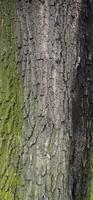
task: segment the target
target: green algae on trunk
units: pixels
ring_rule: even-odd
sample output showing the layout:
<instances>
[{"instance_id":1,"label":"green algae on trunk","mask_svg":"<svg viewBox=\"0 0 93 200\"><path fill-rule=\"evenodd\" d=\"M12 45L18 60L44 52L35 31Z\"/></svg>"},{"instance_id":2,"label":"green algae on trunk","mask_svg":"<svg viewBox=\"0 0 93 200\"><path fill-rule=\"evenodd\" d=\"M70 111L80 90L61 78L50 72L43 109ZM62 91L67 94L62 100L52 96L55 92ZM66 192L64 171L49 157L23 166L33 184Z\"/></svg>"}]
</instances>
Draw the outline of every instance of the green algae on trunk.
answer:
<instances>
[{"instance_id":1,"label":"green algae on trunk","mask_svg":"<svg viewBox=\"0 0 93 200\"><path fill-rule=\"evenodd\" d=\"M11 200L18 199L22 200L22 196L18 193L17 195L17 189L21 183L21 177L19 171L20 149L20 145L22 129L22 91L20 78L17 73L16 54L16 33L15 29L16 17L16 1L14 0L0 0L0 199L3 200Z\"/></svg>"},{"instance_id":2,"label":"green algae on trunk","mask_svg":"<svg viewBox=\"0 0 93 200\"><path fill-rule=\"evenodd\" d=\"M86 170L88 170L87 174L88 173L89 180L88 181L87 196L87 200L93 200L93 144L92 144L89 154L89 168Z\"/></svg>"}]
</instances>

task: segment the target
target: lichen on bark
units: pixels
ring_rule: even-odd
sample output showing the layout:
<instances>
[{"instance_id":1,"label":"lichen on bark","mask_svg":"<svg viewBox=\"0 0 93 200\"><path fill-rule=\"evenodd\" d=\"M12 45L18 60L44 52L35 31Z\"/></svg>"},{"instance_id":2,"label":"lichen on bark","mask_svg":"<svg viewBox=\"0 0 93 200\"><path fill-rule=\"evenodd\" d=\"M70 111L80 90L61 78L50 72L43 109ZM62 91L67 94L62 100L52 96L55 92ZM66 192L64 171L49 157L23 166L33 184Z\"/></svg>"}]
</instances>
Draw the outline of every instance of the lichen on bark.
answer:
<instances>
[{"instance_id":1,"label":"lichen on bark","mask_svg":"<svg viewBox=\"0 0 93 200\"><path fill-rule=\"evenodd\" d=\"M17 195L17 189L20 184L21 184L21 180L19 171L20 149L20 140L22 129L22 109L21 111L22 103L22 94L21 83L19 75L17 74L16 53L16 36L15 32L16 10L16 1L14 0L0 0L0 199L5 200L23 199L22 198L22 196L19 192Z\"/></svg>"}]
</instances>

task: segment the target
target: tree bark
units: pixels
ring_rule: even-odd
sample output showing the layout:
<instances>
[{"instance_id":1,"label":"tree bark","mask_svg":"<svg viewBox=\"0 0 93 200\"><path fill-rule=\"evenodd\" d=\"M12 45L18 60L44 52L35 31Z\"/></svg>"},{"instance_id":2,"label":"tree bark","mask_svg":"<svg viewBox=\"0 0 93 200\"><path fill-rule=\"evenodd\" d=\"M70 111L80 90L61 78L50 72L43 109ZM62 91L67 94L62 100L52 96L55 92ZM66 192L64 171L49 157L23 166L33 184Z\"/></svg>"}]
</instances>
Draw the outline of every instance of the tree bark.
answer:
<instances>
[{"instance_id":1,"label":"tree bark","mask_svg":"<svg viewBox=\"0 0 93 200\"><path fill-rule=\"evenodd\" d=\"M16 1L8 0L0 0L0 118L1 122L0 129L0 200L82 200L92 200L93 196L92 188L93 182L92 131L92 112L93 100L92 96L93 70L92 52L93 42L92 36L93 24L93 1L73 0L20 0Z\"/></svg>"}]
</instances>

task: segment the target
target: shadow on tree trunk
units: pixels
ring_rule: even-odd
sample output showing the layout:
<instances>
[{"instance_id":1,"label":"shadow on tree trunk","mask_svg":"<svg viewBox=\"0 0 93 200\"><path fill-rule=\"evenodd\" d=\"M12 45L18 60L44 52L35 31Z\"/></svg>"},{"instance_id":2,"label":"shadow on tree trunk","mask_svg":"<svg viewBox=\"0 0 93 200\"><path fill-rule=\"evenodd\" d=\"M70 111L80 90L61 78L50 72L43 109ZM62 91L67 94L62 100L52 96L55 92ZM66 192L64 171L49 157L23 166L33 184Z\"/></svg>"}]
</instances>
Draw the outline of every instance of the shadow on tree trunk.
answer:
<instances>
[{"instance_id":1,"label":"shadow on tree trunk","mask_svg":"<svg viewBox=\"0 0 93 200\"><path fill-rule=\"evenodd\" d=\"M73 84L72 93L72 110L73 132L73 138L72 147L73 145L72 154L72 159L71 163L72 167L73 185L72 192L73 200L86 200L91 199L90 195L90 191L89 189L91 180L90 179L93 174L91 176L91 168L90 170L91 162L90 155L92 144L92 129L93 107L93 6L91 1L87 0L82 0L81 12L80 15L79 22L78 37L80 41L80 61Z\"/></svg>"}]
</instances>

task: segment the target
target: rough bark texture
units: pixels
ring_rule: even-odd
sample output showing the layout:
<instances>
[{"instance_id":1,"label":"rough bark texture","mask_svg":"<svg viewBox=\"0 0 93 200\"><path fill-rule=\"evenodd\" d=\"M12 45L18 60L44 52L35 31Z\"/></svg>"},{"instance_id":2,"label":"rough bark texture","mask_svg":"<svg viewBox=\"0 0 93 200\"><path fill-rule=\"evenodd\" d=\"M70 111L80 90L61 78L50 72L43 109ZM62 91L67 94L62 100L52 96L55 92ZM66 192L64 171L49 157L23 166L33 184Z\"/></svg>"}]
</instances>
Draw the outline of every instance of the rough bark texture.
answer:
<instances>
[{"instance_id":1,"label":"rough bark texture","mask_svg":"<svg viewBox=\"0 0 93 200\"><path fill-rule=\"evenodd\" d=\"M72 199L71 188L72 183L69 180L69 168L70 146L70 138L72 135L72 126L71 115L72 111L71 102L71 95L73 76L74 70L76 70L79 60L78 61L77 40L78 19L79 11L79 6L78 2L71 1L49 1L47 0L43 1L36 0L32 1L20 1L18 5L18 37L20 42L19 46L20 50L19 61L21 57L24 94L24 130L22 160L23 165L22 170L24 182L23 191L25 200L35 199L42 200L40 199L67 200Z\"/></svg>"},{"instance_id":2,"label":"rough bark texture","mask_svg":"<svg viewBox=\"0 0 93 200\"><path fill-rule=\"evenodd\" d=\"M93 25L93 2L89 0L40 0L20 0L16 1L10 0L0 0L0 123L0 200L93 200L93 162L92 131L93 99L92 95L93 85L93 41L92 37Z\"/></svg>"}]
</instances>

